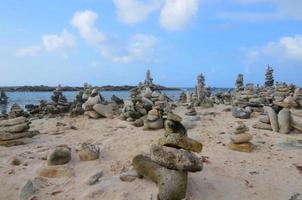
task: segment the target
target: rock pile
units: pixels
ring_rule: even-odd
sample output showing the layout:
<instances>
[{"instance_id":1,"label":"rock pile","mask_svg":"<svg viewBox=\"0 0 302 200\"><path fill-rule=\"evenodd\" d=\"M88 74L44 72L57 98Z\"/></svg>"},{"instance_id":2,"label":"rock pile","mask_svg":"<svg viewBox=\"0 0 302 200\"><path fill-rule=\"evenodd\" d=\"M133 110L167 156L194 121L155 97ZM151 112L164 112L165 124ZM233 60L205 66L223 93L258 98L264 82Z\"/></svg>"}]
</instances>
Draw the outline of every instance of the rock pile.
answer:
<instances>
[{"instance_id":1,"label":"rock pile","mask_svg":"<svg viewBox=\"0 0 302 200\"><path fill-rule=\"evenodd\" d=\"M151 146L151 156L137 155L133 160L133 165L136 171L140 176L148 178L157 184L159 191L158 198L161 200L183 200L186 196L188 172L197 172L202 170L202 161L196 155L190 152L195 152L200 153L202 149L202 144L188 137L186 131L180 122L181 118L177 115L169 112L165 125L166 132L165 136L159 139L158 143Z\"/></svg>"},{"instance_id":2,"label":"rock pile","mask_svg":"<svg viewBox=\"0 0 302 200\"><path fill-rule=\"evenodd\" d=\"M14 103L11 108L9 114L8 112L8 117L11 119L19 117L27 117L30 115L22 109L18 104Z\"/></svg>"},{"instance_id":3,"label":"rock pile","mask_svg":"<svg viewBox=\"0 0 302 200\"><path fill-rule=\"evenodd\" d=\"M161 94L160 91L154 90L155 86L152 81L154 80L150 76L150 71L147 70L146 79L143 84L139 82L138 86L130 91L130 97L129 101L126 101L121 113L120 118L123 120L131 121L133 125L139 127L143 126L148 129L157 129L163 127L163 120L164 116L166 116L169 111L173 109L175 105L171 103L171 101L165 94Z\"/></svg>"},{"instance_id":4,"label":"rock pile","mask_svg":"<svg viewBox=\"0 0 302 200\"><path fill-rule=\"evenodd\" d=\"M244 123L240 121L241 122L237 122L237 124L233 131L231 133L231 138L230 136L231 141L228 147L232 150L244 152L251 152L253 148L253 144L249 142L252 140L253 136L249 133L248 132L249 130Z\"/></svg>"},{"instance_id":5,"label":"rock pile","mask_svg":"<svg viewBox=\"0 0 302 200\"><path fill-rule=\"evenodd\" d=\"M196 106L207 107L212 107L213 105L213 103L210 98L211 93L209 93L209 89L207 88L205 88L205 78L202 73L201 74L197 76L197 85L195 91L192 95L191 101L192 105Z\"/></svg>"},{"instance_id":6,"label":"rock pile","mask_svg":"<svg viewBox=\"0 0 302 200\"><path fill-rule=\"evenodd\" d=\"M6 95L4 90L1 90L0 93L0 104L7 104L8 98Z\"/></svg>"},{"instance_id":7,"label":"rock pile","mask_svg":"<svg viewBox=\"0 0 302 200\"><path fill-rule=\"evenodd\" d=\"M5 120L1 120L0 123L0 145L8 147L13 146L26 144L31 142L31 138L37 134L39 133L36 131L29 131L29 124L28 120L24 117L18 117L16 118Z\"/></svg>"}]
</instances>

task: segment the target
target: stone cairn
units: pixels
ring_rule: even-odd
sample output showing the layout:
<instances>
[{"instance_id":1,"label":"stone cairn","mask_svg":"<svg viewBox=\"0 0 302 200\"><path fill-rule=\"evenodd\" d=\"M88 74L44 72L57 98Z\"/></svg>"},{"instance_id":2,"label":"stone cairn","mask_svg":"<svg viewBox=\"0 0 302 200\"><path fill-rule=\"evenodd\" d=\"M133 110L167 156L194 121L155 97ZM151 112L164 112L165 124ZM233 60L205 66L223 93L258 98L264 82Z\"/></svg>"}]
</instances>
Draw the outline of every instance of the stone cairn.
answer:
<instances>
[{"instance_id":1,"label":"stone cairn","mask_svg":"<svg viewBox=\"0 0 302 200\"><path fill-rule=\"evenodd\" d=\"M202 149L202 144L188 137L186 130L181 123L181 117L172 113L168 113L167 119L165 122L165 129L166 131L165 136L159 139L158 143L152 145L150 150L151 156L141 155L134 156L133 163L134 168L140 176L148 178L157 184L159 190L158 195L158 199L163 200L183 200L186 196L188 172L196 172L201 171L203 166L201 160L191 152L195 152L200 153Z\"/></svg>"},{"instance_id":2,"label":"stone cairn","mask_svg":"<svg viewBox=\"0 0 302 200\"><path fill-rule=\"evenodd\" d=\"M10 112L8 114L8 118L11 119L19 117L27 117L30 115L22 109L17 103L14 103L11 107Z\"/></svg>"},{"instance_id":3,"label":"stone cairn","mask_svg":"<svg viewBox=\"0 0 302 200\"><path fill-rule=\"evenodd\" d=\"M133 88L130 92L130 97L129 101L126 101L119 119L130 121L135 127L140 127L144 126L145 129L159 129L163 128L163 118L166 116L167 112L171 110L176 105L170 104L171 100L164 94L162 94L154 89L156 87L153 83L153 79L151 77L149 69L146 74L146 79L143 83L139 83L137 87Z\"/></svg>"},{"instance_id":4,"label":"stone cairn","mask_svg":"<svg viewBox=\"0 0 302 200\"><path fill-rule=\"evenodd\" d=\"M179 102L184 104L187 103L187 96L185 92L183 91L180 93Z\"/></svg>"},{"instance_id":5,"label":"stone cairn","mask_svg":"<svg viewBox=\"0 0 302 200\"><path fill-rule=\"evenodd\" d=\"M68 101L67 99L63 94L61 85L57 85L59 86L53 91L53 95L51 97L52 102L48 107L50 113L53 114L65 113L69 112L70 107L71 105Z\"/></svg>"},{"instance_id":6,"label":"stone cairn","mask_svg":"<svg viewBox=\"0 0 302 200\"><path fill-rule=\"evenodd\" d=\"M7 104L8 100L8 97L6 95L4 90L1 90L0 93L0 104Z\"/></svg>"},{"instance_id":7,"label":"stone cairn","mask_svg":"<svg viewBox=\"0 0 302 200\"><path fill-rule=\"evenodd\" d=\"M243 122L239 121L234 129L231 133L230 140L231 138L231 141L229 145L228 144L229 149L237 151L246 152L251 152L253 148L253 144L249 142L252 140L253 136L249 133L248 132L249 130Z\"/></svg>"},{"instance_id":8,"label":"stone cairn","mask_svg":"<svg viewBox=\"0 0 302 200\"><path fill-rule=\"evenodd\" d=\"M213 107L213 104L209 96L211 96L210 89L206 89L205 86L205 78L203 74L202 73L197 76L197 85L195 89L195 91L192 95L191 102L193 105L194 106L199 106L207 108L209 107Z\"/></svg>"},{"instance_id":9,"label":"stone cairn","mask_svg":"<svg viewBox=\"0 0 302 200\"><path fill-rule=\"evenodd\" d=\"M252 126L255 128L267 130L272 130L279 133L288 134L293 130L300 132L302 132L302 106L301 102L302 96L302 88L297 88L293 94L289 94L289 88L284 84L279 84L276 88L276 94L274 97L273 106L267 106L264 108L265 112L260 116L258 121Z\"/></svg>"},{"instance_id":10,"label":"stone cairn","mask_svg":"<svg viewBox=\"0 0 302 200\"><path fill-rule=\"evenodd\" d=\"M29 131L29 126L30 122L24 117L15 117L17 118L13 118L5 120L1 120L0 123L0 145L8 147L13 146L26 144L31 142L31 138L39 133L36 131Z\"/></svg>"},{"instance_id":11,"label":"stone cairn","mask_svg":"<svg viewBox=\"0 0 302 200\"><path fill-rule=\"evenodd\" d=\"M236 85L236 91L240 91L243 90L244 86L244 78L243 74L239 74L236 80L235 87Z\"/></svg>"},{"instance_id":12,"label":"stone cairn","mask_svg":"<svg viewBox=\"0 0 302 200\"><path fill-rule=\"evenodd\" d=\"M268 65L266 70L265 77L265 87L273 87L274 85L273 69L273 68Z\"/></svg>"}]
</instances>

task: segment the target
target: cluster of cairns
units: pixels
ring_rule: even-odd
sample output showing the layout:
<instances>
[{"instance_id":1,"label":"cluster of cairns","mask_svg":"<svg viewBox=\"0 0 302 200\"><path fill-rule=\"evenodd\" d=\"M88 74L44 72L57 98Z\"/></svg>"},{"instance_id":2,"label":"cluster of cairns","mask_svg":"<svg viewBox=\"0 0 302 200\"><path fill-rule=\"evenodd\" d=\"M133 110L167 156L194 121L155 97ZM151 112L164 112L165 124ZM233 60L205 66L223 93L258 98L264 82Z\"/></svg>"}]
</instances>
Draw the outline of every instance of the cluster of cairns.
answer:
<instances>
[{"instance_id":1,"label":"cluster of cairns","mask_svg":"<svg viewBox=\"0 0 302 200\"><path fill-rule=\"evenodd\" d=\"M186 196L188 172L197 172L202 170L203 166L201 159L191 152L201 153L202 149L202 144L192 139L187 136L187 131L181 122L183 118L173 113L169 112L165 121L165 135L159 139L157 143L152 145L150 151L150 155L138 155L134 157L133 162L134 169L135 169L139 176L147 178L156 183L158 187L158 199L163 200L183 200Z\"/></svg>"},{"instance_id":2,"label":"cluster of cairns","mask_svg":"<svg viewBox=\"0 0 302 200\"><path fill-rule=\"evenodd\" d=\"M120 119L125 120L132 122L133 125L137 127L143 127L146 129L154 130L155 129L160 129L164 127L164 120L166 117L168 112L172 110L175 106L167 96L159 91L157 91L150 74L149 69L146 74L146 78L144 83L139 83L137 87L133 88L130 92L130 97L129 101L126 101L124 106L120 115Z\"/></svg>"},{"instance_id":3,"label":"cluster of cairns","mask_svg":"<svg viewBox=\"0 0 302 200\"><path fill-rule=\"evenodd\" d=\"M239 121L238 121L234 129L231 133L230 140L231 138L231 141L228 146L231 150L239 151L244 152L251 152L253 149L253 144L249 142L252 140L253 136L249 133L248 134L249 129L243 122Z\"/></svg>"}]
</instances>

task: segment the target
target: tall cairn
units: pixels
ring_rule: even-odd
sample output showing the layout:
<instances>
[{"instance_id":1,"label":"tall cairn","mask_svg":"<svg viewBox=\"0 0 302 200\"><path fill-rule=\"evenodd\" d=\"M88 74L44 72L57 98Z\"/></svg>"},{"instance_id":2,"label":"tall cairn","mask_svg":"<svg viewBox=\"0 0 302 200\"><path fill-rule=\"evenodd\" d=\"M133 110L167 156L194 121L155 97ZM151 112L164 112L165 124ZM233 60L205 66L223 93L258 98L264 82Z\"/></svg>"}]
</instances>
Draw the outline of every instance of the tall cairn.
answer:
<instances>
[{"instance_id":1,"label":"tall cairn","mask_svg":"<svg viewBox=\"0 0 302 200\"><path fill-rule=\"evenodd\" d=\"M203 102L206 96L205 87L205 78L203 74L202 73L198 75L197 78L197 85L196 90L198 91L196 91L198 99L201 102Z\"/></svg>"},{"instance_id":2,"label":"tall cairn","mask_svg":"<svg viewBox=\"0 0 302 200\"><path fill-rule=\"evenodd\" d=\"M268 65L266 70L265 77L265 87L273 87L274 85L273 69L273 68Z\"/></svg>"},{"instance_id":3,"label":"tall cairn","mask_svg":"<svg viewBox=\"0 0 302 200\"><path fill-rule=\"evenodd\" d=\"M238 74L238 77L237 77L235 85L236 85L236 91L238 91L242 90L244 85L244 81L243 74Z\"/></svg>"},{"instance_id":4,"label":"tall cairn","mask_svg":"<svg viewBox=\"0 0 302 200\"><path fill-rule=\"evenodd\" d=\"M153 85L153 78L151 77L151 73L149 69L148 69L146 73L146 78L144 82L144 86L148 87L152 87Z\"/></svg>"},{"instance_id":5,"label":"tall cairn","mask_svg":"<svg viewBox=\"0 0 302 200\"><path fill-rule=\"evenodd\" d=\"M149 179L156 183L158 187L158 200L183 200L186 196L188 172L198 172L202 170L203 164L199 157L191 152L200 153L202 150L202 144L194 140L187 136L187 131L181 122L183 118L171 112L169 112L165 124L165 135L160 138L157 143L152 145L150 149L150 156L140 154L134 157L133 164L135 171L141 176Z\"/></svg>"}]
</instances>

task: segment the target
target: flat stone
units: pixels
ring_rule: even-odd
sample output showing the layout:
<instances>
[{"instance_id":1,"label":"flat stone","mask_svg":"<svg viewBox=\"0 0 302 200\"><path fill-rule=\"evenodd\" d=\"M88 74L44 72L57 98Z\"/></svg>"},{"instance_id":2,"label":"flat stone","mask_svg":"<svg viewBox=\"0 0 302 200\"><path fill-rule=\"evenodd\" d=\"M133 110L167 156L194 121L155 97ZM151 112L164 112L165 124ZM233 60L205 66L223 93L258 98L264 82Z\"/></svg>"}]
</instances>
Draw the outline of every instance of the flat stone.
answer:
<instances>
[{"instance_id":1,"label":"flat stone","mask_svg":"<svg viewBox=\"0 0 302 200\"><path fill-rule=\"evenodd\" d=\"M278 122L277 115L275 111L274 109L273 111L273 108L266 106L265 105L264 109L267 114L268 114L270 121L270 123L274 132L278 132L279 131L279 127Z\"/></svg>"},{"instance_id":2,"label":"flat stone","mask_svg":"<svg viewBox=\"0 0 302 200\"><path fill-rule=\"evenodd\" d=\"M18 133L23 132L29 129L28 123L21 123L23 124L19 124L11 126L2 127L1 130L1 131L5 132L14 133Z\"/></svg>"},{"instance_id":3,"label":"flat stone","mask_svg":"<svg viewBox=\"0 0 302 200\"><path fill-rule=\"evenodd\" d=\"M131 171L127 172L121 173L119 177L121 181L126 182L131 182L138 178L140 176L135 172L137 171Z\"/></svg>"},{"instance_id":4,"label":"flat stone","mask_svg":"<svg viewBox=\"0 0 302 200\"><path fill-rule=\"evenodd\" d=\"M11 126L19 124L22 124L26 122L28 120L24 117L19 117L15 118L6 120L1 120L0 123L0 127Z\"/></svg>"},{"instance_id":5,"label":"flat stone","mask_svg":"<svg viewBox=\"0 0 302 200\"><path fill-rule=\"evenodd\" d=\"M236 144L246 143L252 140L253 136L251 134L247 133L243 133L239 134L235 134L231 135L231 141Z\"/></svg>"},{"instance_id":6,"label":"flat stone","mask_svg":"<svg viewBox=\"0 0 302 200\"><path fill-rule=\"evenodd\" d=\"M272 126L269 124L264 123L260 122L256 122L252 127L258 129L268 130L272 130Z\"/></svg>"},{"instance_id":7,"label":"flat stone","mask_svg":"<svg viewBox=\"0 0 302 200\"><path fill-rule=\"evenodd\" d=\"M167 119L172 121L181 122L182 120L182 118L178 115L174 113L170 112L169 112L167 116Z\"/></svg>"},{"instance_id":8,"label":"flat stone","mask_svg":"<svg viewBox=\"0 0 302 200\"><path fill-rule=\"evenodd\" d=\"M253 144L251 143L247 143L237 144L231 143L228 145L229 149L236 151L245 152L249 153L250 152L253 150Z\"/></svg>"},{"instance_id":9,"label":"flat stone","mask_svg":"<svg viewBox=\"0 0 302 200\"><path fill-rule=\"evenodd\" d=\"M169 147L157 145L152 145L150 150L151 152L151 159L161 165L170 169L171 169L194 172L201 171L203 166L201 161L198 157L191 153L185 150L172 148L173 147Z\"/></svg>"},{"instance_id":10,"label":"flat stone","mask_svg":"<svg viewBox=\"0 0 302 200\"><path fill-rule=\"evenodd\" d=\"M188 137L173 133L159 139L158 144L162 146L165 146L177 148L181 148L186 150L200 153L202 150L203 145L199 142Z\"/></svg>"},{"instance_id":11,"label":"flat stone","mask_svg":"<svg viewBox=\"0 0 302 200\"><path fill-rule=\"evenodd\" d=\"M0 141L0 146L10 147L15 146L28 144L32 142L32 139L30 138L18 138L20 139L15 139L3 141Z\"/></svg>"},{"instance_id":12,"label":"flat stone","mask_svg":"<svg viewBox=\"0 0 302 200\"><path fill-rule=\"evenodd\" d=\"M37 173L39 177L40 176L50 178L56 178L67 177L71 177L75 174L74 173L73 169L65 165L59 165L55 166L46 166L39 169Z\"/></svg>"},{"instance_id":13,"label":"flat stone","mask_svg":"<svg viewBox=\"0 0 302 200\"><path fill-rule=\"evenodd\" d=\"M95 119L99 119L101 117L97 112L93 111L86 111L85 110L84 115L89 117L90 118Z\"/></svg>"},{"instance_id":14,"label":"flat stone","mask_svg":"<svg viewBox=\"0 0 302 200\"><path fill-rule=\"evenodd\" d=\"M182 200L186 197L187 183L188 173L183 171L174 170L168 169L160 165L153 161L148 157L141 155L137 155L139 156L134 157L133 162L134 169L136 170L139 175L147 178L151 180L157 184L158 188L158 198L161 200Z\"/></svg>"},{"instance_id":15,"label":"flat stone","mask_svg":"<svg viewBox=\"0 0 302 200\"><path fill-rule=\"evenodd\" d=\"M21 138L28 137L30 138L36 135L35 132L30 132L32 131L28 132L14 133L2 132L0 130L0 141L13 140Z\"/></svg>"}]
</instances>

